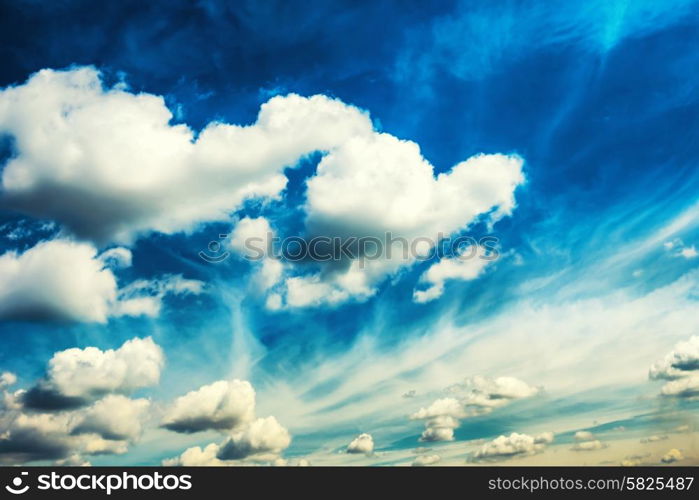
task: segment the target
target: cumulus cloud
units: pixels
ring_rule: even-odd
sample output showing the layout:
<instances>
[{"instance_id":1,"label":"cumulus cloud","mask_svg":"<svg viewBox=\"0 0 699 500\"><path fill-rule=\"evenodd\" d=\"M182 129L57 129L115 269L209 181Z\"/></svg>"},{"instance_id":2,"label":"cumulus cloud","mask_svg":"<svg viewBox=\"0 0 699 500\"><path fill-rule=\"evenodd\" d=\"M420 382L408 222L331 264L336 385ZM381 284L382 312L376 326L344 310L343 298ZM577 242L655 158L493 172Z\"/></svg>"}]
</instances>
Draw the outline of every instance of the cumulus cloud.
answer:
<instances>
[{"instance_id":1,"label":"cumulus cloud","mask_svg":"<svg viewBox=\"0 0 699 500\"><path fill-rule=\"evenodd\" d=\"M239 460L251 457L265 459L276 456L289 446L291 442L291 437L289 433L274 417L270 416L265 418L258 418L243 430L232 434L230 438L221 445L217 457L222 460Z\"/></svg>"},{"instance_id":2,"label":"cumulus cloud","mask_svg":"<svg viewBox=\"0 0 699 500\"><path fill-rule=\"evenodd\" d=\"M117 441L134 441L142 434L142 423L150 406L150 402L146 399L132 399L119 395L108 395L78 415L71 432L73 435L86 434L96 434L105 439Z\"/></svg>"},{"instance_id":3,"label":"cumulus cloud","mask_svg":"<svg viewBox=\"0 0 699 500\"><path fill-rule=\"evenodd\" d=\"M462 384L458 384L449 388L451 392L461 393L465 392L461 399L462 404L469 413L476 414L488 413L494 409L508 404L513 401L530 397L539 393L541 389L530 385L514 377L502 377L492 378L480 376L476 376L465 380Z\"/></svg>"},{"instance_id":4,"label":"cumulus cloud","mask_svg":"<svg viewBox=\"0 0 699 500\"><path fill-rule=\"evenodd\" d=\"M699 396L699 336L693 336L687 341L678 343L673 350L661 360L653 364L649 370L649 379L654 380L667 380L668 382L662 387L661 392L663 396L683 398L691 398Z\"/></svg>"},{"instance_id":5,"label":"cumulus cloud","mask_svg":"<svg viewBox=\"0 0 699 500\"><path fill-rule=\"evenodd\" d=\"M680 379L668 382L662 387L661 392L662 396L685 398L694 398L699 396L699 372L697 374Z\"/></svg>"},{"instance_id":6,"label":"cumulus cloud","mask_svg":"<svg viewBox=\"0 0 699 500\"><path fill-rule=\"evenodd\" d=\"M161 426L175 432L190 433L208 430L216 430L226 434L226 439L220 444L212 443L203 448L195 447L185 450L180 456L163 461L163 465L226 465L248 460L257 461L269 461L279 458L280 453L291 444L291 434L273 417L255 418L255 390L249 382L237 380L222 380L203 386L176 399L164 415Z\"/></svg>"},{"instance_id":7,"label":"cumulus cloud","mask_svg":"<svg viewBox=\"0 0 699 500\"><path fill-rule=\"evenodd\" d=\"M370 434L366 433L362 433L352 440L348 445L346 451L349 454L364 454L369 455L373 453L374 449L374 443L373 438Z\"/></svg>"},{"instance_id":8,"label":"cumulus cloud","mask_svg":"<svg viewBox=\"0 0 699 500\"><path fill-rule=\"evenodd\" d=\"M425 420L425 429L421 435L420 440L425 442L444 441L450 441L454 439L454 431L459 425L459 419L466 416L463 406L456 398L442 398L433 402L429 407L422 408L409 417L414 420Z\"/></svg>"},{"instance_id":9,"label":"cumulus cloud","mask_svg":"<svg viewBox=\"0 0 699 500\"><path fill-rule=\"evenodd\" d=\"M247 381L235 380L227 381L221 380L192 391L176 399L163 418L162 426L172 431L189 433L212 429L216 430L231 429L237 428L252 421L255 413L255 392L251 384Z\"/></svg>"},{"instance_id":10,"label":"cumulus cloud","mask_svg":"<svg viewBox=\"0 0 699 500\"><path fill-rule=\"evenodd\" d=\"M0 256L0 317L7 319L58 319L82 321L105 322L110 312L111 305L117 301L117 282L112 272L104 268L104 264L97 256L97 252L91 245L63 240L53 240L40 243L21 254L11 251Z\"/></svg>"},{"instance_id":11,"label":"cumulus cloud","mask_svg":"<svg viewBox=\"0 0 699 500\"><path fill-rule=\"evenodd\" d=\"M421 455L413 459L412 466L425 466L432 465L438 463L442 458L438 455Z\"/></svg>"},{"instance_id":12,"label":"cumulus cloud","mask_svg":"<svg viewBox=\"0 0 699 500\"><path fill-rule=\"evenodd\" d=\"M306 210L307 214L306 226L309 233L346 241L356 238L377 238L385 243L387 234L391 235L391 243L384 249L379 258L365 259L361 248L355 248L355 259L345 263L344 268L334 269L329 272L286 279L287 303L290 307L302 307L341 303L349 299L363 300L375 294L377 284L400 269L414 263L418 252L406 252L406 248L418 248L417 243L428 240L435 242L466 227L481 214L491 222L511 213L515 205L514 190L523 180L521 157L500 155L477 155L453 167L451 171L434 176L433 168L422 156L417 144L385 134L376 133L365 137L354 137L330 152L321 160L316 175L308 181ZM429 291L416 294L422 302L437 297L442 282L448 278L470 277L479 265L448 262L427 274L437 280Z\"/></svg>"},{"instance_id":13,"label":"cumulus cloud","mask_svg":"<svg viewBox=\"0 0 699 500\"><path fill-rule=\"evenodd\" d=\"M52 410L83 406L89 402L111 393L120 394L129 394L140 388L156 385L159 381L164 362L163 350L148 336L143 339L135 338L125 342L120 348L104 350L94 347L88 347L84 349L74 348L55 353L49 362L45 378L24 394L22 398L24 405L29 408L44 410Z\"/></svg>"},{"instance_id":14,"label":"cumulus cloud","mask_svg":"<svg viewBox=\"0 0 699 500\"><path fill-rule=\"evenodd\" d=\"M219 444L212 443L203 448L198 446L189 448L183 452L180 456L162 460L162 466L218 466L229 465L217 458L219 450Z\"/></svg>"},{"instance_id":15,"label":"cumulus cloud","mask_svg":"<svg viewBox=\"0 0 699 500\"><path fill-rule=\"evenodd\" d=\"M605 448L605 445L601 441L594 439L596 440L592 440L580 441L575 443L571 450L576 451L593 451Z\"/></svg>"},{"instance_id":16,"label":"cumulus cloud","mask_svg":"<svg viewBox=\"0 0 699 500\"><path fill-rule=\"evenodd\" d=\"M553 437L552 433L546 433L534 436L512 432L509 436L502 435L483 445L475 452L474 457L477 460L495 460L533 454L542 451L547 445L553 441Z\"/></svg>"},{"instance_id":17,"label":"cumulus cloud","mask_svg":"<svg viewBox=\"0 0 699 500\"><path fill-rule=\"evenodd\" d=\"M22 253L10 251L0 255L0 318L27 320L62 320L105 323L110 316L136 316L146 314L152 316L158 315L162 298L168 293L201 293L201 282L169 276L158 280L143 280L120 290L111 268L105 267L111 263L120 266L130 264L130 251L123 249L111 249L100 255L92 245L60 239L41 242ZM148 307L134 307L138 304L148 303Z\"/></svg>"},{"instance_id":18,"label":"cumulus cloud","mask_svg":"<svg viewBox=\"0 0 699 500\"><path fill-rule=\"evenodd\" d=\"M667 464L672 463L683 460L685 458L679 449L673 448L661 457L661 462Z\"/></svg>"},{"instance_id":19,"label":"cumulus cloud","mask_svg":"<svg viewBox=\"0 0 699 500\"><path fill-rule=\"evenodd\" d=\"M90 66L63 71L43 70L31 76L26 83L0 91L0 131L14 137L15 153L2 173L3 199L17 210L42 218L57 220L77 235L101 243L109 241L129 242L140 234L152 231L170 233L189 229L201 221L225 220L244 199L253 196L276 197L287 183L281 169L295 164L301 156L314 151L327 151L355 135L372 133L371 120L360 110L324 96L305 98L294 95L273 98L262 106L254 125L243 126L212 122L196 136L186 125L170 123L172 116L162 97L146 93L131 94L123 85L105 89L98 71Z\"/></svg>"},{"instance_id":20,"label":"cumulus cloud","mask_svg":"<svg viewBox=\"0 0 699 500\"><path fill-rule=\"evenodd\" d=\"M586 441L593 440L594 436L592 432L588 431L577 431L573 436L576 441Z\"/></svg>"},{"instance_id":21,"label":"cumulus cloud","mask_svg":"<svg viewBox=\"0 0 699 500\"><path fill-rule=\"evenodd\" d=\"M75 409L53 409L41 412L22 405L24 391L20 390L10 394L3 388L3 395L0 406L0 464L18 464L41 460L53 460L57 464L68 465L74 463L86 464L83 455L118 454L125 453L128 449L129 444L139 441L151 402L145 399L132 400L122 395L108 395L86 407Z\"/></svg>"},{"instance_id":22,"label":"cumulus cloud","mask_svg":"<svg viewBox=\"0 0 699 500\"><path fill-rule=\"evenodd\" d=\"M2 201L24 214L57 221L74 234L102 245L108 243L128 244L141 235L154 231L169 233L191 230L202 222L227 220L246 198L276 199L281 195L287 180L282 171L316 150L324 153L315 174L307 181L305 231L307 235L346 238L391 234L413 244L422 237L436 241L466 228L479 218L492 223L511 213L515 206L514 190L524 182L521 157L496 154L476 155L435 176L434 167L423 157L417 144L375 131L367 112L325 96L277 96L262 105L254 124L240 125L212 122L197 134L184 124L171 124L172 115L162 97L146 93L133 94L123 84L105 89L98 71L88 66L64 71L41 70L23 84L0 90L0 132L12 136L15 151L2 172ZM282 286L267 303L273 308L315 306L369 298L383 279L415 261L415 256L403 257L399 243L392 255L359 265L356 259L323 267L318 273L282 276L280 264L267 263L265 286L278 279ZM468 279L475 271L468 266L447 262L426 274L442 280L433 283L428 295L433 298L445 279ZM231 242L241 252L239 235L264 229L265 219L242 219ZM125 261L125 253L111 252L116 264Z\"/></svg>"},{"instance_id":23,"label":"cumulus cloud","mask_svg":"<svg viewBox=\"0 0 699 500\"><path fill-rule=\"evenodd\" d=\"M413 420L425 420L425 428L419 440L428 442L435 441L450 441L454 439L454 431L460 424L460 419L476 416L491 412L495 408L503 406L514 400L530 397L538 393L540 389L529 385L522 381L513 377L502 377L493 378L478 376L466 379L463 383L455 384L449 387L446 391L456 396L437 399L428 407L422 408L409 417Z\"/></svg>"},{"instance_id":24,"label":"cumulus cloud","mask_svg":"<svg viewBox=\"0 0 699 500\"><path fill-rule=\"evenodd\" d=\"M650 378L656 380L675 380L692 374L692 372L699 371L699 336L693 336L687 341L681 342L676 345L674 350L669 353L661 360L655 363L650 367L649 374Z\"/></svg>"},{"instance_id":25,"label":"cumulus cloud","mask_svg":"<svg viewBox=\"0 0 699 500\"><path fill-rule=\"evenodd\" d=\"M239 432L235 432L221 444L212 443L203 448L198 446L187 449L180 456L163 460L162 464L166 466L217 466L234 465L246 460L273 462L278 459L279 454L291 444L291 437L289 432L272 416L264 418L258 418Z\"/></svg>"}]
</instances>

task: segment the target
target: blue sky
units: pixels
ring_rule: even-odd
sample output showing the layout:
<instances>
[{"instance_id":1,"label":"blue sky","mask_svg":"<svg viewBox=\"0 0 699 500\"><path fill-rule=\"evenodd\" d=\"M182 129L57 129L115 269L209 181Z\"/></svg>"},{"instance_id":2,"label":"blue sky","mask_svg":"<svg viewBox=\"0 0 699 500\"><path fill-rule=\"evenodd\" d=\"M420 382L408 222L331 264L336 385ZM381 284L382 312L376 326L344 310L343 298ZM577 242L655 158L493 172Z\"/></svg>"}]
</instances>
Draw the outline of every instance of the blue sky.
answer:
<instances>
[{"instance_id":1,"label":"blue sky","mask_svg":"<svg viewBox=\"0 0 699 500\"><path fill-rule=\"evenodd\" d=\"M88 461L94 464L235 463L309 460L312 464L403 465L425 456L434 463L658 463L676 448L667 463L697 463L698 336L699 109L697 1L617 1L584 2L272 2L0 2L0 158L2 162L0 229L0 371L17 376L0 384L5 396L0 426L10 437L0 448L0 462ZM499 258L477 269L440 260L371 263L367 269L274 260L248 262L234 239L259 232L268 226L277 236L370 235L389 229L410 239L435 233L497 237ZM81 399L70 408L33 407L26 393ZM231 256L217 264L200 258L212 240ZM119 422L106 421L99 409L111 405L127 409ZM268 445L242 452L256 432L267 436ZM116 383L93 387L83 381L106 373ZM134 382L132 358L151 370ZM42 437L38 443L22 441L27 428ZM149 338L135 347L119 350L128 340ZM210 414L216 402L228 418Z\"/></svg>"}]
</instances>

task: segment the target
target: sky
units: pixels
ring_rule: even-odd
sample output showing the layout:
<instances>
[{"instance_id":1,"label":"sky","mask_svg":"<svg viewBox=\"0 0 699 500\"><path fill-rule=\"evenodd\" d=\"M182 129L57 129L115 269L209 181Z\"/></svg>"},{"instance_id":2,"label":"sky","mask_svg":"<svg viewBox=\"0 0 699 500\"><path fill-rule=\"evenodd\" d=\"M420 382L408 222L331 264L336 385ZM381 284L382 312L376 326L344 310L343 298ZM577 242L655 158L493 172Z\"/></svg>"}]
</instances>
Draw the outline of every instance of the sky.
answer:
<instances>
[{"instance_id":1,"label":"sky","mask_svg":"<svg viewBox=\"0 0 699 500\"><path fill-rule=\"evenodd\" d=\"M0 464L183 465L466 465L481 464L596 465L699 464L699 76L699 2L691 0L493 1L127 1L119 2L0 0L0 459ZM320 238L350 250L334 259L294 258L299 245ZM355 242L389 236L407 243L384 246L381 255Z\"/></svg>"}]
</instances>

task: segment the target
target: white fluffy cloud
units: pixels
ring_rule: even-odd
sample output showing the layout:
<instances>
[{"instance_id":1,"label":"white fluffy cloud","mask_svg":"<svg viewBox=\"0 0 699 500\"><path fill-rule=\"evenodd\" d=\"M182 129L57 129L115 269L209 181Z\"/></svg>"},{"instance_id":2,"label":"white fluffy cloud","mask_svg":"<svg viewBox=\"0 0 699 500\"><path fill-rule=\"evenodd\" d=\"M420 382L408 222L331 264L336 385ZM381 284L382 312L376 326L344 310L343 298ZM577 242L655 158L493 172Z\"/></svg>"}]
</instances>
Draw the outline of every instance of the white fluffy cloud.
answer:
<instances>
[{"instance_id":1,"label":"white fluffy cloud","mask_svg":"<svg viewBox=\"0 0 699 500\"><path fill-rule=\"evenodd\" d=\"M339 303L352 298L361 300L372 296L381 280L416 261L417 253L406 248L417 249L425 237L434 243L466 227L480 216L486 214L490 223L510 214L515 206L514 191L524 180L521 157L500 155L477 155L453 167L451 171L434 176L434 169L421 155L417 144L385 134L376 133L365 137L354 137L330 152L321 160L316 175L308 180L306 225L309 233L346 241L351 238L376 238L385 243L387 233L391 234L390 258L386 247L379 258L362 259L361 251L357 251L356 259L348 263L345 270L286 279L287 305L291 307L304 307ZM416 293L416 300L425 301L435 299L441 292L444 280L452 278L467 278L473 274L477 276L488 261L477 259L483 262L437 264L428 281L435 279L428 291ZM396 238L404 238L406 243L398 242Z\"/></svg>"},{"instance_id":2,"label":"white fluffy cloud","mask_svg":"<svg viewBox=\"0 0 699 500\"><path fill-rule=\"evenodd\" d=\"M502 435L491 441L485 444L474 454L474 458L478 460L493 460L533 454L542 451L553 439L552 433L545 433L536 436L532 436L513 432L508 436Z\"/></svg>"},{"instance_id":3,"label":"white fluffy cloud","mask_svg":"<svg viewBox=\"0 0 699 500\"><path fill-rule=\"evenodd\" d=\"M503 377L491 378L479 376L466 379L463 383L451 385L447 390L456 397L441 398L435 401L428 407L422 408L409 417L414 420L425 420L425 429L420 437L420 441L450 441L454 439L454 431L460 424L459 419L485 414L514 400L530 397L538 393L539 389L531 386L520 380L513 377Z\"/></svg>"},{"instance_id":4,"label":"white fluffy cloud","mask_svg":"<svg viewBox=\"0 0 699 500\"><path fill-rule=\"evenodd\" d=\"M21 390L10 392L6 389L16 381L16 377L3 374L2 395L0 402L0 463L15 464L41 460L55 460L57 464L84 463L83 455L125 453L129 445L140 439L151 402L146 399L130 399L122 394L157 382L162 362L161 350L149 339L133 339L117 350L102 351L96 348L72 349L56 353L49 364L47 375L38 385L28 391Z\"/></svg>"},{"instance_id":5,"label":"white fluffy cloud","mask_svg":"<svg viewBox=\"0 0 699 500\"><path fill-rule=\"evenodd\" d=\"M573 436L576 441L586 441L593 440L594 436L592 432L588 431L577 431Z\"/></svg>"},{"instance_id":6,"label":"white fluffy cloud","mask_svg":"<svg viewBox=\"0 0 699 500\"><path fill-rule=\"evenodd\" d=\"M222 460L239 460L251 458L268 459L275 457L290 445L291 437L289 433L273 416L258 418L241 431L233 433L229 439L222 444L218 453L218 458Z\"/></svg>"},{"instance_id":7,"label":"white fluffy cloud","mask_svg":"<svg viewBox=\"0 0 699 500\"><path fill-rule=\"evenodd\" d=\"M667 464L676 462L684 459L684 457L680 450L673 448L661 457L661 462Z\"/></svg>"},{"instance_id":8,"label":"white fluffy cloud","mask_svg":"<svg viewBox=\"0 0 699 500\"><path fill-rule=\"evenodd\" d=\"M649 372L649 378L653 380L667 380L661 390L662 396L685 398L691 398L699 396L699 336L693 336L687 341L678 343L673 350L662 359L651 366Z\"/></svg>"},{"instance_id":9,"label":"white fluffy cloud","mask_svg":"<svg viewBox=\"0 0 699 500\"><path fill-rule=\"evenodd\" d=\"M442 398L433 402L429 407L422 408L409 417L414 420L425 420L425 429L420 438L421 441L429 442L438 441L450 441L454 439L454 431L459 425L459 419L466 416L463 406L456 398Z\"/></svg>"},{"instance_id":10,"label":"white fluffy cloud","mask_svg":"<svg viewBox=\"0 0 699 500\"><path fill-rule=\"evenodd\" d=\"M226 429L233 429L249 423L254 419L255 407L255 391L249 382L237 380L221 380L192 391L176 399L163 418L162 426L174 431L188 433L213 429L221 430Z\"/></svg>"},{"instance_id":11,"label":"white fluffy cloud","mask_svg":"<svg viewBox=\"0 0 699 500\"><path fill-rule=\"evenodd\" d=\"M142 423L150 406L150 402L146 399L132 399L119 395L109 395L95 403L76 417L76 422L72 430L72 434L97 434L106 439L120 441L126 440L133 441L139 438L142 432Z\"/></svg>"},{"instance_id":12,"label":"white fluffy cloud","mask_svg":"<svg viewBox=\"0 0 699 500\"><path fill-rule=\"evenodd\" d=\"M105 322L111 307L117 300L117 282L112 273L97 256L97 252L91 245L61 240L55 240L40 243L21 254L14 252L8 252L0 256L0 317L12 319L63 319L83 321Z\"/></svg>"},{"instance_id":13,"label":"white fluffy cloud","mask_svg":"<svg viewBox=\"0 0 699 500\"><path fill-rule=\"evenodd\" d=\"M673 350L660 361L656 362L650 367L649 376L651 379L674 380L690 375L694 372L699 371L699 336L693 336L687 341L678 343Z\"/></svg>"},{"instance_id":14,"label":"white fluffy cloud","mask_svg":"<svg viewBox=\"0 0 699 500\"><path fill-rule=\"evenodd\" d=\"M189 448L178 457L164 460L163 465L227 465L249 460L254 461L269 461L279 458L280 453L291 444L291 434L272 416L261 418L255 418L255 390L249 382L238 380L222 380L201 387L176 399L163 418L160 426L176 432L190 433L208 430L217 430L225 433L227 437L221 444L211 443L204 448L198 447Z\"/></svg>"},{"instance_id":15,"label":"white fluffy cloud","mask_svg":"<svg viewBox=\"0 0 699 500\"><path fill-rule=\"evenodd\" d=\"M605 448L605 445L599 440L594 439L592 440L580 441L574 444L571 450L576 451L593 451Z\"/></svg>"},{"instance_id":16,"label":"white fluffy cloud","mask_svg":"<svg viewBox=\"0 0 699 500\"><path fill-rule=\"evenodd\" d=\"M539 393L541 388L534 387L514 377L502 377L492 378L480 376L476 376L465 380L462 384L457 384L448 388L452 392L463 394L461 401L467 411L471 414L479 414L486 413L495 408L503 406L515 400L531 397Z\"/></svg>"},{"instance_id":17,"label":"white fluffy cloud","mask_svg":"<svg viewBox=\"0 0 699 500\"><path fill-rule=\"evenodd\" d=\"M355 438L349 443L347 447L346 452L350 454L364 454L369 455L373 453L374 447L374 443L373 438L370 434L366 433L362 433Z\"/></svg>"},{"instance_id":18,"label":"white fluffy cloud","mask_svg":"<svg viewBox=\"0 0 699 500\"><path fill-rule=\"evenodd\" d=\"M269 254L271 242L274 233L269 222L266 218L262 217L253 218L245 217L237 222L230 236L230 247L237 253L242 256L252 259L260 259L264 256Z\"/></svg>"},{"instance_id":19,"label":"white fluffy cloud","mask_svg":"<svg viewBox=\"0 0 699 500\"><path fill-rule=\"evenodd\" d=\"M178 276L168 276L155 280L143 280L120 289L112 270L106 267L111 261L120 266L130 264L130 251L123 249L111 249L100 255L92 245L58 239L41 242L22 253L11 251L0 255L0 318L11 319L48 320L64 320L105 323L110 316L158 315L163 297L167 294L200 293L202 283L194 280L185 280Z\"/></svg>"},{"instance_id":20,"label":"white fluffy cloud","mask_svg":"<svg viewBox=\"0 0 699 500\"><path fill-rule=\"evenodd\" d=\"M699 396L699 373L681 379L668 382L662 387L661 392L662 396L685 398L694 398Z\"/></svg>"},{"instance_id":21,"label":"white fluffy cloud","mask_svg":"<svg viewBox=\"0 0 699 500\"><path fill-rule=\"evenodd\" d=\"M371 134L372 125L368 117L356 108L323 96L304 98L294 95L273 98L261 107L256 123L250 127L211 122L195 139L193 131L184 125L171 125L172 113L168 110L162 97L145 93L133 94L120 85L104 89L98 71L89 66L63 71L43 70L33 75L26 83L0 91L0 131L14 137L16 153L7 164L2 175L3 198L13 207L28 214L59 221L79 236L99 242L116 241L129 242L139 234L155 230L170 233L187 229L202 221L225 220L241 201L250 196L276 197L287 183L281 169L295 164L301 156L316 150L326 151L354 136Z\"/></svg>"},{"instance_id":22,"label":"white fluffy cloud","mask_svg":"<svg viewBox=\"0 0 699 500\"><path fill-rule=\"evenodd\" d=\"M221 466L238 464L246 461L263 462L273 462L279 459L279 454L291 444L291 437L289 433L275 418L269 417L256 419L242 430L234 433L221 444L212 443L202 448L198 446L187 449L180 456L163 460L163 466Z\"/></svg>"},{"instance_id":23,"label":"white fluffy cloud","mask_svg":"<svg viewBox=\"0 0 699 500\"><path fill-rule=\"evenodd\" d=\"M219 450L219 444L212 443L203 448L198 446L189 448L183 452L180 456L162 460L162 466L223 466L229 464L217 458Z\"/></svg>"},{"instance_id":24,"label":"white fluffy cloud","mask_svg":"<svg viewBox=\"0 0 699 500\"><path fill-rule=\"evenodd\" d=\"M160 374L164 364L163 350L149 337L143 339L135 338L126 342L118 349L101 350L95 347L88 347L84 349L74 348L55 353L49 362L46 375L39 384L24 394L23 400L25 405L39 409L57 409L84 405L85 403L111 393L128 394L138 389L155 385L159 382Z\"/></svg>"}]
</instances>

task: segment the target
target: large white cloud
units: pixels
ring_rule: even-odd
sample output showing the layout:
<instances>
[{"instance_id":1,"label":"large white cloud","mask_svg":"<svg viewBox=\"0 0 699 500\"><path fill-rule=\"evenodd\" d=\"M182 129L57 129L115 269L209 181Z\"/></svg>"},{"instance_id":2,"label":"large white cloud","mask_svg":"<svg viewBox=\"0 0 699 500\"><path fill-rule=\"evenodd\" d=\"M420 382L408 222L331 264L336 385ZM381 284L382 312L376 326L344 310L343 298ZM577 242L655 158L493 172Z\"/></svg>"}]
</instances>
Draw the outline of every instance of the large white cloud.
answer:
<instances>
[{"instance_id":1,"label":"large white cloud","mask_svg":"<svg viewBox=\"0 0 699 500\"><path fill-rule=\"evenodd\" d=\"M104 351L95 347L88 347L84 349L73 348L55 353L49 362L46 375L42 381L23 395L24 405L39 409L57 409L81 406L110 393L129 394L140 388L156 385L159 381L164 362L163 350L149 337L143 339L135 338L125 342L119 349L109 349Z\"/></svg>"},{"instance_id":2,"label":"large white cloud","mask_svg":"<svg viewBox=\"0 0 699 500\"><path fill-rule=\"evenodd\" d=\"M0 256L0 317L12 319L36 318L65 319L83 321L105 322L111 307L117 300L117 282L111 270L104 268L104 263L96 257L97 252L91 245L61 240L55 240L40 243L23 253L8 252Z\"/></svg>"},{"instance_id":3,"label":"large white cloud","mask_svg":"<svg viewBox=\"0 0 699 500\"><path fill-rule=\"evenodd\" d=\"M160 426L176 432L187 433L209 430L215 430L225 433L226 439L219 444L211 443L205 447L193 447L184 451L180 456L164 460L163 465L226 465L238 463L242 461L273 461L291 444L291 434L273 417L255 418L255 390L249 382L237 380L222 380L203 386L176 399L164 415Z\"/></svg>"},{"instance_id":4,"label":"large white cloud","mask_svg":"<svg viewBox=\"0 0 699 500\"><path fill-rule=\"evenodd\" d=\"M15 382L9 377L4 387L0 387L2 394L0 401L0 464L16 464L41 460L55 460L57 464L84 463L83 455L121 454L126 452L130 443L140 440L144 423L148 419L149 399L130 399L122 395L108 395L83 408L74 409L58 408L47 411L38 411L34 408L27 408L23 402L27 393L22 390L10 392L6 388Z\"/></svg>"},{"instance_id":5,"label":"large white cloud","mask_svg":"<svg viewBox=\"0 0 699 500\"><path fill-rule=\"evenodd\" d=\"M88 66L64 71L43 70L33 75L26 83L0 91L0 132L14 137L15 155L7 164L2 175L3 199L12 206L26 213L59 221L78 235L98 242L115 241L129 242L139 234L153 230L168 233L185 230L202 221L223 220L247 196L277 196L287 183L280 170L296 163L301 156L316 150L328 150L356 135L371 133L372 126L368 117L358 109L323 96L304 98L294 95L273 98L261 107L256 123L249 127L212 122L196 136L186 125L171 125L172 116L162 97L144 93L131 93L121 85L104 89L98 71Z\"/></svg>"},{"instance_id":6,"label":"large white cloud","mask_svg":"<svg viewBox=\"0 0 699 500\"><path fill-rule=\"evenodd\" d=\"M354 258L338 269L316 274L286 278L287 293L286 304L291 307L302 307L343 302L351 298L365 299L373 295L379 282L403 267L413 264L430 245L465 228L481 215L491 222L511 213L515 205L514 190L524 181L521 157L501 155L477 155L453 167L451 171L434 176L434 169L421 155L417 144L385 134L375 133L369 136L354 137L330 152L321 161L316 175L308 180L306 225L310 235L336 238L340 241L348 241L354 238L376 238L383 243L378 253L374 244L368 244L364 255L361 248L354 248ZM432 271L432 286L426 292L417 292L416 300L424 302L440 295L444 280L452 278L472 279L476 277L488 261L457 265L450 261Z\"/></svg>"},{"instance_id":7,"label":"large white cloud","mask_svg":"<svg viewBox=\"0 0 699 500\"><path fill-rule=\"evenodd\" d=\"M119 289L114 273L106 265L112 261L121 266L130 264L130 252L125 249L110 249L100 255L91 244L75 242L63 239L56 239L38 243L22 253L10 251L0 255L0 318L30 320L63 320L104 323L111 316L156 316L159 312L163 297L167 294L202 293L202 283L194 280L186 280L179 276L167 276L154 280L141 280Z\"/></svg>"},{"instance_id":8,"label":"large white cloud","mask_svg":"<svg viewBox=\"0 0 699 500\"><path fill-rule=\"evenodd\" d=\"M238 380L221 380L192 391L176 399L163 418L162 426L173 431L189 433L213 429L221 430L234 429L249 423L254 419L255 409L255 392L250 382Z\"/></svg>"}]
</instances>

